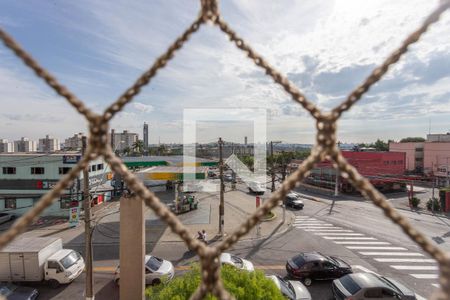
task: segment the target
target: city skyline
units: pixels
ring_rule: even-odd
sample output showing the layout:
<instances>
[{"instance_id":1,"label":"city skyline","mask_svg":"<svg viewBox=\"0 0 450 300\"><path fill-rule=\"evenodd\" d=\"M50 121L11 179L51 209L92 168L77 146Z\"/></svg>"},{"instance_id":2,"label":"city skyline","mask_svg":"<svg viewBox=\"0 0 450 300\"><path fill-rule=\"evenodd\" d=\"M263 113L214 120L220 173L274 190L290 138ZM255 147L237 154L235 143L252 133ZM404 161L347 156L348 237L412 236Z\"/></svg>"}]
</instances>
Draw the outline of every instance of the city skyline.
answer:
<instances>
[{"instance_id":1,"label":"city skyline","mask_svg":"<svg viewBox=\"0 0 450 300\"><path fill-rule=\"evenodd\" d=\"M256 50L300 88L310 100L321 108L330 109L342 100L411 32L436 5L438 1L422 2L401 1L388 5L383 1L348 1L306 2L291 4L267 1L228 1L220 4L223 14ZM0 25L5 29L44 66L91 108L99 112L120 95L168 46L192 20L198 9L198 2L176 4L172 1L147 2L94 2L81 1L72 3L34 3L6 2L0 4ZM293 143L314 143L315 125L309 116L214 28L205 25L141 94L112 120L111 128L141 133L143 122L149 123L149 143L182 142L182 113L185 108L266 108L268 113L267 137ZM370 142L380 138L385 140L413 136L425 136L431 127L431 133L446 133L450 128L450 93L447 88L450 81L450 42L441 37L448 35L449 13L445 13L439 23L432 26L424 36L352 110L339 121L338 139L347 142ZM56 96L3 46L0 50L0 86L2 111L0 115L0 137L8 139L25 136L35 139L48 133L61 139L79 131L87 132L86 123L64 100ZM235 129L224 126L224 130L208 132L206 141L219 136L240 140Z\"/></svg>"}]
</instances>

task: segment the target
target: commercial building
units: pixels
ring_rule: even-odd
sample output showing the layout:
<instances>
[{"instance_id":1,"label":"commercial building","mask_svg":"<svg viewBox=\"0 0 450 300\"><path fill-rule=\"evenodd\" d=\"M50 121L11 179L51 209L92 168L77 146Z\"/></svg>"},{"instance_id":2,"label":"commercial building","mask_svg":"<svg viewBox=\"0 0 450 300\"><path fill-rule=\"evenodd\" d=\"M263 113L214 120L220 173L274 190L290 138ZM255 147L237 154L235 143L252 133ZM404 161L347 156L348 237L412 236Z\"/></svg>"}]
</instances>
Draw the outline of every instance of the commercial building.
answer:
<instances>
[{"instance_id":1,"label":"commercial building","mask_svg":"<svg viewBox=\"0 0 450 300\"><path fill-rule=\"evenodd\" d=\"M399 143L391 142L389 145L389 150L392 151L403 152L406 156L406 170L420 174L435 182L439 186L450 186L450 133L445 134L428 134L426 142L415 142Z\"/></svg>"},{"instance_id":2,"label":"commercial building","mask_svg":"<svg viewBox=\"0 0 450 300\"><path fill-rule=\"evenodd\" d=\"M0 153L9 153L14 152L14 143L12 142L8 142L8 140L4 139L0 139Z\"/></svg>"},{"instance_id":3,"label":"commercial building","mask_svg":"<svg viewBox=\"0 0 450 300\"><path fill-rule=\"evenodd\" d=\"M121 133L115 133L114 129L112 129L111 132L111 145L114 151L122 151L127 148L132 149L133 145L138 141L138 134L134 133L131 133L126 130L125 130Z\"/></svg>"},{"instance_id":4,"label":"commercial building","mask_svg":"<svg viewBox=\"0 0 450 300\"><path fill-rule=\"evenodd\" d=\"M65 139L64 146L64 150L70 151L77 150L81 150L82 148L82 141L83 133L78 133L71 137Z\"/></svg>"},{"instance_id":5,"label":"commercial building","mask_svg":"<svg viewBox=\"0 0 450 300\"><path fill-rule=\"evenodd\" d=\"M422 173L424 168L424 142L403 142L405 143L397 142L389 142L389 152L404 152L406 156L406 170L410 172L418 173Z\"/></svg>"},{"instance_id":6,"label":"commercial building","mask_svg":"<svg viewBox=\"0 0 450 300\"><path fill-rule=\"evenodd\" d=\"M59 151L60 149L60 144L59 139L52 138L48 135L45 136L47 137L40 139L39 140L38 147L38 151L41 152L49 153Z\"/></svg>"},{"instance_id":7,"label":"commercial building","mask_svg":"<svg viewBox=\"0 0 450 300\"><path fill-rule=\"evenodd\" d=\"M435 177L434 178L436 182L437 186L450 186L450 142L424 142L424 175Z\"/></svg>"},{"instance_id":8,"label":"commercial building","mask_svg":"<svg viewBox=\"0 0 450 300\"><path fill-rule=\"evenodd\" d=\"M14 141L14 152L36 152L37 150L37 145L36 141L29 140L28 138L23 137L19 140Z\"/></svg>"},{"instance_id":9,"label":"commercial building","mask_svg":"<svg viewBox=\"0 0 450 300\"><path fill-rule=\"evenodd\" d=\"M80 152L61 152L44 155L36 153L28 153L0 154L0 211L8 211L16 215L21 215L33 206L39 199L43 195L53 188L63 176L69 172L81 158ZM89 185L94 205L110 199L112 190L111 183L112 175L108 165L100 158L90 162L89 169ZM82 202L75 203L83 199L82 193L83 189L83 172L81 172L69 188L63 191L62 196L43 212L43 215L60 216L68 216L70 205L74 203L82 207Z\"/></svg>"},{"instance_id":10,"label":"commercial building","mask_svg":"<svg viewBox=\"0 0 450 300\"><path fill-rule=\"evenodd\" d=\"M405 164L406 156L404 152L382 152L370 151L366 152L360 151L342 151L344 158L362 175L368 179L378 190L383 191L400 190L405 188L405 183L397 178L404 176L405 168ZM326 161L316 164L310 174L304 181L306 183L331 189L335 189L337 171L333 167L331 161ZM357 190L346 180L340 176L338 189L343 192L352 193ZM296 161L295 165L297 168L301 161ZM290 166L291 170L295 166Z\"/></svg>"}]
</instances>

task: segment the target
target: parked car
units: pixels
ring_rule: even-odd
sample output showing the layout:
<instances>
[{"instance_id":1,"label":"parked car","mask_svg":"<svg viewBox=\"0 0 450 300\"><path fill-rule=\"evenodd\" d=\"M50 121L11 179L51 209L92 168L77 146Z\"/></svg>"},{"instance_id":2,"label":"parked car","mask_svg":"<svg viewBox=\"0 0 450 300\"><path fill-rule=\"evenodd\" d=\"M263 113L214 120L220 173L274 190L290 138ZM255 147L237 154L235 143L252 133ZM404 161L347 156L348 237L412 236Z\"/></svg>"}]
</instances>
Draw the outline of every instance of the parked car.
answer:
<instances>
[{"instance_id":1,"label":"parked car","mask_svg":"<svg viewBox=\"0 0 450 300\"><path fill-rule=\"evenodd\" d=\"M18 286L10 283L3 283L5 284L0 284L0 296L2 296L8 300L33 300L37 298L39 294L38 290L34 288L22 286Z\"/></svg>"},{"instance_id":2,"label":"parked car","mask_svg":"<svg viewBox=\"0 0 450 300\"><path fill-rule=\"evenodd\" d=\"M287 275L293 278L302 280L306 286L310 286L313 280L323 280L336 279L352 272L351 265L336 257L324 255L318 252L309 252L305 253L301 253L288 260L286 264Z\"/></svg>"},{"instance_id":3,"label":"parked car","mask_svg":"<svg viewBox=\"0 0 450 300\"><path fill-rule=\"evenodd\" d=\"M393 299L412 300L417 299L414 292L402 284L390 278L371 273L355 273L346 275L338 279L335 279L332 284L332 289L335 299L341 300L348 299L360 300L367 299Z\"/></svg>"},{"instance_id":4,"label":"parked car","mask_svg":"<svg viewBox=\"0 0 450 300\"><path fill-rule=\"evenodd\" d=\"M0 224L5 223L14 219L15 219L15 215L14 215L7 213L0 213Z\"/></svg>"},{"instance_id":5,"label":"parked car","mask_svg":"<svg viewBox=\"0 0 450 300\"><path fill-rule=\"evenodd\" d=\"M288 299L293 300L310 300L312 299L311 295L306 287L299 281L285 280L277 275L266 275L267 278L271 279L280 290L283 295Z\"/></svg>"},{"instance_id":6,"label":"parked car","mask_svg":"<svg viewBox=\"0 0 450 300\"><path fill-rule=\"evenodd\" d=\"M286 195L285 204L287 207L291 207L295 209L303 209L304 205L303 201L300 199L300 195L292 192Z\"/></svg>"},{"instance_id":7,"label":"parked car","mask_svg":"<svg viewBox=\"0 0 450 300\"><path fill-rule=\"evenodd\" d=\"M246 181L249 191L249 192L254 193L258 195L263 195L265 192L265 188L266 190L265 184L255 181L248 181L247 183Z\"/></svg>"},{"instance_id":8,"label":"parked car","mask_svg":"<svg viewBox=\"0 0 450 300\"><path fill-rule=\"evenodd\" d=\"M224 177L224 181L230 182L234 179L233 178L232 174L225 174Z\"/></svg>"},{"instance_id":9,"label":"parked car","mask_svg":"<svg viewBox=\"0 0 450 300\"><path fill-rule=\"evenodd\" d=\"M146 284L150 284L154 285L159 284L165 280L169 281L173 278L174 274L174 268L173 264L169 261L150 255L146 255L144 260L145 264L145 280ZM120 285L120 266L118 266L115 272L114 282L118 285Z\"/></svg>"},{"instance_id":10,"label":"parked car","mask_svg":"<svg viewBox=\"0 0 450 300\"><path fill-rule=\"evenodd\" d=\"M226 264L231 265L237 268L238 269L240 269L252 272L254 269L253 263L249 261L229 253L222 253L220 257L220 260L222 264Z\"/></svg>"}]
</instances>

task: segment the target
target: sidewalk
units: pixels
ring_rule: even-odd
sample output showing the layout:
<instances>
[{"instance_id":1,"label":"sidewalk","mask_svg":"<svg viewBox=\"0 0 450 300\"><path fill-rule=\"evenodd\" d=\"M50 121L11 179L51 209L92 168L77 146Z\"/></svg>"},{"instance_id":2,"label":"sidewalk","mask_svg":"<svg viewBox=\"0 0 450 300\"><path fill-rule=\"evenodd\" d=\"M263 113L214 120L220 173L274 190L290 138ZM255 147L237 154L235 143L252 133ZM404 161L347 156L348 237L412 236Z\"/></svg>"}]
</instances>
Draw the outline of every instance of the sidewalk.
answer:
<instances>
[{"instance_id":1,"label":"sidewalk","mask_svg":"<svg viewBox=\"0 0 450 300\"><path fill-rule=\"evenodd\" d=\"M450 218L450 213L446 212L439 211L435 211L434 213L430 210L428 210L426 206L427 200L422 199L417 208L413 208L409 206L409 202L408 199L400 199L396 200L391 200L390 203L397 209L404 210L417 213L418 214L423 214L442 217L446 218Z\"/></svg>"}]
</instances>

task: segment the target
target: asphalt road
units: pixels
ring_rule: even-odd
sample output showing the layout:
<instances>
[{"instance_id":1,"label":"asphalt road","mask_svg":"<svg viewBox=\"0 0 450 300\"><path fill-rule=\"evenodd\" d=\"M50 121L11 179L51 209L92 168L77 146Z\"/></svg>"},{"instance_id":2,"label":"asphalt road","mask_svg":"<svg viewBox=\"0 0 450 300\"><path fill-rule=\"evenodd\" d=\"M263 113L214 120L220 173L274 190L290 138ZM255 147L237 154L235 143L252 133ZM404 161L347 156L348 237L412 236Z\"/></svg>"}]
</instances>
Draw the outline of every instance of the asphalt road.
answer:
<instances>
[{"instance_id":1,"label":"asphalt road","mask_svg":"<svg viewBox=\"0 0 450 300\"><path fill-rule=\"evenodd\" d=\"M305 200L305 210L295 212L297 218L292 227L285 233L272 236L266 239L238 242L230 252L252 261L258 269L262 269L268 274L286 275L285 264L287 259L303 251L318 251L328 255L338 256L352 265L355 271L364 271L368 270L397 279L411 288L419 295L427 299L437 288L437 265L393 223L382 214L380 210L368 202L354 201L338 201L330 212L330 201L325 199L317 199L321 201ZM112 282L113 272L118 262L118 245L109 244L107 245L95 244L94 253L100 253L105 255L97 255L95 263L95 281L96 299L118 299L118 289ZM407 216L413 226L421 231L429 238L437 241L442 249L449 251L450 220L440 217L401 211L403 215ZM157 243L153 248L152 254L171 260L177 267L177 273L182 273L190 262L197 260L197 257L187 250L183 243L173 242L171 243ZM53 290L46 287L40 287L41 299L82 299L84 289L84 278L80 277L70 285ZM329 282L314 282L309 289L314 299L332 299Z\"/></svg>"}]
</instances>

